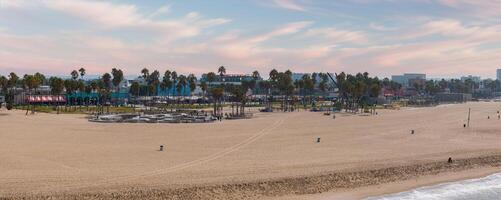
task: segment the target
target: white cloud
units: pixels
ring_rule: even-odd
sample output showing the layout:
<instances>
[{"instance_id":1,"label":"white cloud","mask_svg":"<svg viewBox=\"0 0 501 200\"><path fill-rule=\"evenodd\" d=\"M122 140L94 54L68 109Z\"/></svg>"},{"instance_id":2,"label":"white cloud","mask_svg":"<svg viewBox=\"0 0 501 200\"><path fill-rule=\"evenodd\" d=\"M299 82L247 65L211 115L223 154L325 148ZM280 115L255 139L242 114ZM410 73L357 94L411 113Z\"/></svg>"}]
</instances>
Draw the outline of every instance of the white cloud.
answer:
<instances>
[{"instance_id":1,"label":"white cloud","mask_svg":"<svg viewBox=\"0 0 501 200\"><path fill-rule=\"evenodd\" d=\"M397 30L397 28L393 28L384 26L379 24L374 23L370 23L369 27L374 30L381 31L393 31Z\"/></svg>"},{"instance_id":2,"label":"white cloud","mask_svg":"<svg viewBox=\"0 0 501 200\"><path fill-rule=\"evenodd\" d=\"M154 20L139 13L138 9L135 5L125 4L115 4L110 2L100 1L92 1L74 0L70 1L62 0L55 0L51 1L45 1L46 5L50 8L84 20L97 25L104 29L123 28L138 28L165 34L169 36L169 41L181 38L191 37L199 35L202 29L217 25L221 25L230 22L231 20L223 18L207 19L202 18L198 13L194 12L188 13L184 18L175 20ZM168 9L165 7L158 9L157 12L166 12Z\"/></svg>"},{"instance_id":3,"label":"white cloud","mask_svg":"<svg viewBox=\"0 0 501 200\"><path fill-rule=\"evenodd\" d=\"M501 16L501 1L499 0L436 0L441 4L452 8L457 9L468 14L475 15L473 16L480 17L484 17Z\"/></svg>"},{"instance_id":4,"label":"white cloud","mask_svg":"<svg viewBox=\"0 0 501 200\"><path fill-rule=\"evenodd\" d=\"M167 5L163 6L157 9L156 11L149 15L149 18L153 18L159 16L167 14L170 12L171 7L170 5Z\"/></svg>"},{"instance_id":5,"label":"white cloud","mask_svg":"<svg viewBox=\"0 0 501 200\"><path fill-rule=\"evenodd\" d=\"M29 3L28 1L24 0L0 0L0 8L19 8L26 7Z\"/></svg>"},{"instance_id":6,"label":"white cloud","mask_svg":"<svg viewBox=\"0 0 501 200\"><path fill-rule=\"evenodd\" d=\"M293 0L272 0L275 5L281 8L296 11L306 11L306 8Z\"/></svg>"}]
</instances>

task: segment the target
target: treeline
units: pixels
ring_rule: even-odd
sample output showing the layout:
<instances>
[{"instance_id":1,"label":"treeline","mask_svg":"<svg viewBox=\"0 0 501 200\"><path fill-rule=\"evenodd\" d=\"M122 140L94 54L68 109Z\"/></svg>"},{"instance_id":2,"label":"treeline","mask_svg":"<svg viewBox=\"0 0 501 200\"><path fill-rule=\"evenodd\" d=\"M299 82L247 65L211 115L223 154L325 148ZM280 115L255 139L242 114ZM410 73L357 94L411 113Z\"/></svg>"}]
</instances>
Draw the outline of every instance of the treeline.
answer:
<instances>
[{"instance_id":1,"label":"treeline","mask_svg":"<svg viewBox=\"0 0 501 200\"><path fill-rule=\"evenodd\" d=\"M344 73L333 75L325 73L317 73L305 74L298 78L293 79L293 72L289 70L281 71L273 69L268 73L270 78L263 80L258 70L253 72L250 79L241 80L241 84L229 84L219 81L226 73L226 68L222 66L215 72L208 72L203 80L199 81L194 74L179 74L173 70L167 70L162 73L157 70L150 71L147 67L141 70L141 81L134 81L127 92L133 96L154 96L159 93L158 88L169 91L166 95L170 95L172 91L176 91L178 96L188 87L192 94L198 86L201 90L203 97L214 104L214 113L220 113L223 101L239 102L244 107L248 99L247 91L252 91L252 95L263 95L270 107L272 102L276 101L278 95L285 111L295 104L309 104L316 101L319 96L323 96L329 91L338 90L341 107L352 109L357 108L361 105L368 105L371 99L379 96L383 87L394 91L400 90L400 85L388 79L381 80L377 77L370 77L367 72L353 75ZM105 73L95 80L85 81L86 71L83 67L79 69L71 71L70 78L65 79L58 77L46 78L42 73L29 74L19 77L14 73L10 73L7 77L0 75L0 85L2 89L2 93L6 95L8 104L12 104L13 96L17 93L15 89L20 87L30 94L37 94L37 89L42 85L49 85L52 95L83 93L98 93L101 101L92 103L99 105L112 101L111 94L115 92L120 92L120 84L124 79L124 74L121 69L113 68L110 73ZM215 81L221 83L216 85Z\"/></svg>"},{"instance_id":2,"label":"treeline","mask_svg":"<svg viewBox=\"0 0 501 200\"><path fill-rule=\"evenodd\" d=\"M443 92L460 93L465 93L477 95L482 95L478 89L480 89L480 84L484 85L484 88L489 90L489 93L484 95L490 96L490 93L494 92L501 92L501 82L498 80L493 80L487 79L480 82L476 82L471 79L465 79L464 81L459 79L455 79L447 80L443 79L441 80L429 80L423 85L418 85L416 84L412 86L420 93L422 94L433 95Z\"/></svg>"}]
</instances>

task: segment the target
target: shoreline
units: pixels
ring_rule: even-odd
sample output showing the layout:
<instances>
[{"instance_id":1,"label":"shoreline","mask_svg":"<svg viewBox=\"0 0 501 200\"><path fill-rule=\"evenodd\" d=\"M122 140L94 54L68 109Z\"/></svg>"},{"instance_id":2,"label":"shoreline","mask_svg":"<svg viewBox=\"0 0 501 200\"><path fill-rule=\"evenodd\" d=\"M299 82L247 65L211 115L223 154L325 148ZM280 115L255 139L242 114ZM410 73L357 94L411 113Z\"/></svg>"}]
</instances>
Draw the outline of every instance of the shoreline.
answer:
<instances>
[{"instance_id":1,"label":"shoreline","mask_svg":"<svg viewBox=\"0 0 501 200\"><path fill-rule=\"evenodd\" d=\"M0 197L4 199L49 199L53 198L60 199L179 199L330 199L361 199L373 196L377 196L404 191L418 187L485 176L501 171L501 154L459 159L450 164L445 161L439 163L438 161L418 164L348 172L335 172L310 176L285 178L273 180L242 183L237 183L214 185L196 185L177 188L157 189L130 188L113 191L73 193L36 194L32 195L26 194L16 194Z\"/></svg>"},{"instance_id":2,"label":"shoreline","mask_svg":"<svg viewBox=\"0 0 501 200\"><path fill-rule=\"evenodd\" d=\"M479 167L481 168L470 169L452 172L446 172L434 175L429 175L417 177L413 179L397 181L383 184L350 189L340 189L340 190L323 193L308 195L292 196L288 196L277 198L269 198L275 200L301 200L305 199L312 200L355 200L364 199L372 197L379 197L392 194L396 194L420 188L433 186L455 182L481 178L483 178L494 174L501 173L501 168L495 167Z\"/></svg>"}]
</instances>

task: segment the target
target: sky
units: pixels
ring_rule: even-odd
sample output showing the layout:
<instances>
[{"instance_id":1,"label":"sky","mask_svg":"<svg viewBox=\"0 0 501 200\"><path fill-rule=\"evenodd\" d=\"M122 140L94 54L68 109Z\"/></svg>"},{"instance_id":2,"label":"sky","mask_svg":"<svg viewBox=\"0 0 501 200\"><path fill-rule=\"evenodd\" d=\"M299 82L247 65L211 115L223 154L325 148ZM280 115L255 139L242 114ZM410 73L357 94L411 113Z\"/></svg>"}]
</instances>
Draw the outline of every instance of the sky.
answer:
<instances>
[{"instance_id":1,"label":"sky","mask_svg":"<svg viewBox=\"0 0 501 200\"><path fill-rule=\"evenodd\" d=\"M264 75L274 68L280 71L289 69L295 72L341 72L354 73L367 71L372 75L383 77L409 72L425 73L430 77L454 78L464 75L477 75L487 78L495 78L495 70L501 67L501 0L180 0L176 1L146 0L112 0L108 1L90 0L0 0L0 76L13 71L19 74L40 72L50 75L68 75L73 69L86 68L88 74L101 74L120 67L127 75L138 75L142 68L156 69L162 72L168 69L183 73L193 73L197 75L210 71L216 71L219 66L224 65L229 73L250 73L256 69Z\"/></svg>"}]
</instances>

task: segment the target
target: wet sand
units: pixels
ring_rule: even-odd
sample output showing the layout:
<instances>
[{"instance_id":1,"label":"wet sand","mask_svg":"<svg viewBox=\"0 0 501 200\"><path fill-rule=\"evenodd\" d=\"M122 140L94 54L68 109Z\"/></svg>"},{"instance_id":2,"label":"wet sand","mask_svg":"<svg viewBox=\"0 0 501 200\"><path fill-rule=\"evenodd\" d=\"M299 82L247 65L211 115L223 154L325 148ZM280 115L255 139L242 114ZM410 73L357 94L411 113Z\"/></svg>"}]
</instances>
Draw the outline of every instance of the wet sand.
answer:
<instances>
[{"instance_id":1,"label":"wet sand","mask_svg":"<svg viewBox=\"0 0 501 200\"><path fill-rule=\"evenodd\" d=\"M394 182L401 181L433 179L428 177L443 177L437 182L458 178L457 174L467 171L494 172L498 170L501 152L501 121L497 119L496 111L501 109L501 103L471 103L425 108L394 110L381 110L377 116L338 114L335 120L320 113L303 112L287 113L257 113L254 119L217 122L209 124L99 124L87 122L84 115L72 115L38 114L26 117L22 111L1 111L0 128L0 197L40 197L47 195L62 198L84 197L91 198L110 198L114 196L126 198L150 196L158 199L187 197L195 199L229 199L296 198L301 199L334 198L338 195L348 195L347 199L358 199L362 197L395 192ZM470 106L472 110L471 128L463 128ZM374 186L387 188L375 193L364 193L364 188ZM448 156L458 160L453 165L447 164ZM165 145L165 152L158 151L160 143ZM420 186L409 183L409 187ZM321 143L316 142L320 136Z\"/></svg>"}]
</instances>

